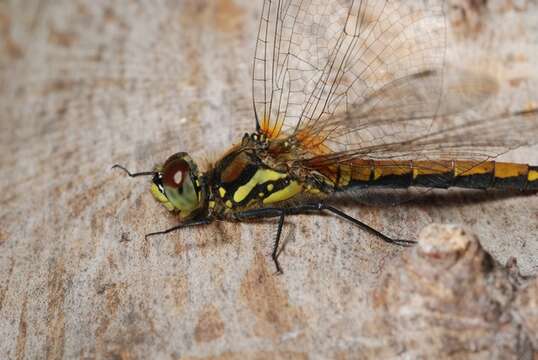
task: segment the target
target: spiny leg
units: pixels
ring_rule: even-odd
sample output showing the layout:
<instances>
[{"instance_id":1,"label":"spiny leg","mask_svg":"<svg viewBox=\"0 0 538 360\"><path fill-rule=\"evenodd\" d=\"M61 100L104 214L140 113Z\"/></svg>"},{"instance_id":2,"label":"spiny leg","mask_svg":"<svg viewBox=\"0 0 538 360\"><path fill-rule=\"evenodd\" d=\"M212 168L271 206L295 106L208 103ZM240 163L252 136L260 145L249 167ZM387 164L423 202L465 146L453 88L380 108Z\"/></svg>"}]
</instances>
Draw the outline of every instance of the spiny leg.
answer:
<instances>
[{"instance_id":1,"label":"spiny leg","mask_svg":"<svg viewBox=\"0 0 538 360\"><path fill-rule=\"evenodd\" d=\"M238 220L244 219L255 218L268 218L279 217L277 231L273 247L272 255L271 256L276 268L276 274L282 274L283 272L278 260L279 253L278 251L285 217L287 209L279 208L262 208L260 209L255 209L242 212L235 214Z\"/></svg>"},{"instance_id":2,"label":"spiny leg","mask_svg":"<svg viewBox=\"0 0 538 360\"><path fill-rule=\"evenodd\" d=\"M384 234L368 225L336 208L322 203L315 203L313 204L309 204L301 205L296 207L285 209L287 215L304 213L313 211L320 212L327 211L331 212L339 217L351 222L355 225L368 232L380 238L385 242L400 246L410 246L416 243L416 241L399 239L394 239Z\"/></svg>"},{"instance_id":3,"label":"spiny leg","mask_svg":"<svg viewBox=\"0 0 538 360\"><path fill-rule=\"evenodd\" d=\"M273 247L272 258L276 267L277 271L277 274L282 274L283 272L280 266L278 259L278 255L279 255L278 251L283 225L284 223L285 213L286 212L282 211L280 216L279 219L276 237L275 240Z\"/></svg>"},{"instance_id":4,"label":"spiny leg","mask_svg":"<svg viewBox=\"0 0 538 360\"><path fill-rule=\"evenodd\" d=\"M357 219L350 216L338 209L331 206L326 205L322 204L317 204L320 208L321 211L325 210L329 211L346 220L347 220L366 231L380 238L384 241L388 243L400 246L410 246L417 243L415 242L417 241L398 239L394 239L386 235L366 224L362 222Z\"/></svg>"},{"instance_id":5,"label":"spiny leg","mask_svg":"<svg viewBox=\"0 0 538 360\"><path fill-rule=\"evenodd\" d=\"M206 225L212 222L211 221L210 219L200 219L198 220L191 220L177 225L173 227L169 228L165 230L149 233L145 235L145 236L146 241L149 237L153 236L166 234L186 227L190 227L202 225Z\"/></svg>"},{"instance_id":6,"label":"spiny leg","mask_svg":"<svg viewBox=\"0 0 538 360\"><path fill-rule=\"evenodd\" d=\"M399 239L394 239L384 234L370 226L334 207L320 203L316 203L314 204L308 204L287 208L263 208L244 211L236 214L237 220L253 218L266 218L279 217L278 227L272 254L272 258L275 264L278 274L284 273L283 272L278 261L278 249L285 216L311 212L319 212L328 211L350 222L364 230L380 238L384 241L391 244L408 247L416 243L416 241Z\"/></svg>"}]
</instances>

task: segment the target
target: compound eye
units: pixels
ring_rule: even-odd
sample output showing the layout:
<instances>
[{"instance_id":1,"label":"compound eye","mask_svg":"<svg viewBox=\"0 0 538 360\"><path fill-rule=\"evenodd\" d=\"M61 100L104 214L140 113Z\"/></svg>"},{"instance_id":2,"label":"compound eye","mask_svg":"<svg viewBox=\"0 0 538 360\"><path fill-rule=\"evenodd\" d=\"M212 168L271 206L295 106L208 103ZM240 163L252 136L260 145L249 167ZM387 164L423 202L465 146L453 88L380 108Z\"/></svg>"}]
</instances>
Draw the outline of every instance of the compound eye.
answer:
<instances>
[{"instance_id":1,"label":"compound eye","mask_svg":"<svg viewBox=\"0 0 538 360\"><path fill-rule=\"evenodd\" d=\"M163 185L174 188L181 188L190 170L189 164L184 160L180 158L175 158L165 164L163 170Z\"/></svg>"}]
</instances>

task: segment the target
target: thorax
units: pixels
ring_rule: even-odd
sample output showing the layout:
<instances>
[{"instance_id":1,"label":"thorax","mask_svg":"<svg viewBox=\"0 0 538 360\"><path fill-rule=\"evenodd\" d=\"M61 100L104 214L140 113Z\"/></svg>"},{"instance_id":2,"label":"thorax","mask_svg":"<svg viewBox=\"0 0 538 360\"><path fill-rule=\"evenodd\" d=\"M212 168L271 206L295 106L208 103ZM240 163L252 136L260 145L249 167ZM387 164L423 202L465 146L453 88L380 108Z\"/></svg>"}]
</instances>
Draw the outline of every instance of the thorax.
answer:
<instances>
[{"instance_id":1,"label":"thorax","mask_svg":"<svg viewBox=\"0 0 538 360\"><path fill-rule=\"evenodd\" d=\"M285 165L278 168L269 166L267 161L263 161L255 147L239 145L232 149L217 162L207 175L210 196L209 203L209 211L217 216L224 215L243 210L268 206L292 199L302 193L305 184L301 179L293 174Z\"/></svg>"}]
</instances>

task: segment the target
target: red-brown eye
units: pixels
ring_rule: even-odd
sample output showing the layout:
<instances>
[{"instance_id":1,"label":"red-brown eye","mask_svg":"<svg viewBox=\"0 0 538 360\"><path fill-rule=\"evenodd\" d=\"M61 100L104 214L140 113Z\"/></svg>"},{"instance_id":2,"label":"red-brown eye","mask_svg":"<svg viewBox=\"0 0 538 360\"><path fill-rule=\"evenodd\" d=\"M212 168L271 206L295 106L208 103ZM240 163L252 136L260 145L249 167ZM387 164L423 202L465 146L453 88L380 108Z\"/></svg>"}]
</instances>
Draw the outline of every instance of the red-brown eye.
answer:
<instances>
[{"instance_id":1,"label":"red-brown eye","mask_svg":"<svg viewBox=\"0 0 538 360\"><path fill-rule=\"evenodd\" d=\"M184 159L177 158L169 161L164 165L163 172L163 185L175 188L180 188L184 182L185 178L190 170L188 163Z\"/></svg>"}]
</instances>

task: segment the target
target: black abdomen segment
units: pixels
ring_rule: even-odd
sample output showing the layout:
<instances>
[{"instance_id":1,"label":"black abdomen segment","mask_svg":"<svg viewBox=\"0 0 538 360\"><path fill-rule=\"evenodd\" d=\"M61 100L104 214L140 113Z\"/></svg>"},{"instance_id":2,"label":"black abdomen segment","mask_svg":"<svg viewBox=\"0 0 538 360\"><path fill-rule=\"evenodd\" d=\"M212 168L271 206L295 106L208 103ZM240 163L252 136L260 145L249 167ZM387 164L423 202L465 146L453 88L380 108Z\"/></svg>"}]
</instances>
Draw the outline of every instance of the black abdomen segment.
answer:
<instances>
[{"instance_id":1,"label":"black abdomen segment","mask_svg":"<svg viewBox=\"0 0 538 360\"><path fill-rule=\"evenodd\" d=\"M525 190L538 190L538 166L531 166L524 164L509 163L490 161L481 162L465 161L388 161L356 160L349 164L341 164L337 170L337 175L334 179L336 191L351 188L369 187L376 186L382 187L403 188L414 186L436 188L446 188L453 187L483 189L491 188Z\"/></svg>"}]
</instances>

